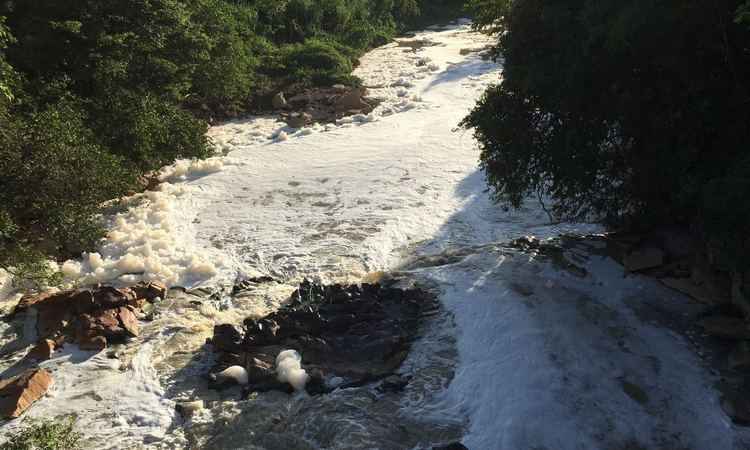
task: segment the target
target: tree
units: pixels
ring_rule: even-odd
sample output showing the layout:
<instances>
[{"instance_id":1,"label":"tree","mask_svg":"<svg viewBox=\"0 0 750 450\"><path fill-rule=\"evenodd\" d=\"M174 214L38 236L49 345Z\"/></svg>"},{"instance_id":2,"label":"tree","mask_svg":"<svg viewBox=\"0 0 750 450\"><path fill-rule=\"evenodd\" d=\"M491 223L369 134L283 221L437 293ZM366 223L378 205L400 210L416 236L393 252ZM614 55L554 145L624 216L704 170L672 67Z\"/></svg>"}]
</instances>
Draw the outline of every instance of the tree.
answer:
<instances>
[{"instance_id":1,"label":"tree","mask_svg":"<svg viewBox=\"0 0 750 450\"><path fill-rule=\"evenodd\" d=\"M750 77L750 29L734 21L739 7L747 3L736 1L707 2L583 0L562 3L550 0L529 0L512 2L474 1L484 15L481 23L493 32L500 30L498 49L504 61L504 76L501 84L491 87L462 124L474 129L482 150L481 161L497 198L517 205L532 191L550 195L556 215L566 218L598 218L610 224L647 227L667 223L691 224L718 238L719 230L736 236L749 228L750 215L718 199L727 188L747 196L748 123L750 118L748 81Z\"/></svg>"}]
</instances>

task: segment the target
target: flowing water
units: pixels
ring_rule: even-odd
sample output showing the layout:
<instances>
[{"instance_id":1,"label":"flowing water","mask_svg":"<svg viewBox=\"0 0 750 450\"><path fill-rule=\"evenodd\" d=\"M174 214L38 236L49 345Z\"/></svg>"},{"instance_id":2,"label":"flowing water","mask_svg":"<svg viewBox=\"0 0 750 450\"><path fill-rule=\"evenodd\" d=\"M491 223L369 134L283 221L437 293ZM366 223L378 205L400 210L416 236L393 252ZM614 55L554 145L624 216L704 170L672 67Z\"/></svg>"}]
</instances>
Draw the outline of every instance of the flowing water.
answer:
<instances>
[{"instance_id":1,"label":"flowing water","mask_svg":"<svg viewBox=\"0 0 750 450\"><path fill-rule=\"evenodd\" d=\"M690 319L699 307L648 279L626 276L592 244L567 250L588 271L586 276L565 271L542 256L512 250L499 244L524 235L552 237L565 232L598 232L596 225L566 223L551 225L536 201L529 200L519 211L506 211L491 202L482 173L477 167L478 149L470 134L455 127L489 85L500 81L501 66L480 56L491 40L471 31L467 22L435 27L368 53L356 73L381 104L371 114L351 117L330 125L294 130L270 117L256 117L212 127L210 134L222 156L199 162L181 161L163 171L161 189L131 198L119 211L113 209L108 238L99 251L61 266L70 283L126 283L156 279L187 289L173 289L134 342L94 355L67 346L44 364L56 380L51 392L26 414L33 418L74 414L90 448L334 449L409 449L461 441L472 449L671 449L750 449L748 432L734 426L720 408L715 378L686 334L653 314ZM260 317L279 307L301 279L353 282L380 277L385 272L407 284L417 283L438 293L444 310L425 324L401 372L413 377L403 393L382 392L377 385L341 390L320 397L267 393L244 398L238 389L208 391L204 377L214 358L204 343L216 323L240 323L245 317ZM3 324L1 366L7 375L22 356L23 324ZM230 295L235 281L268 274L282 282L259 284ZM202 399L205 407L187 420L176 412L177 403ZM15 420L1 428L6 433L22 424Z\"/></svg>"}]
</instances>

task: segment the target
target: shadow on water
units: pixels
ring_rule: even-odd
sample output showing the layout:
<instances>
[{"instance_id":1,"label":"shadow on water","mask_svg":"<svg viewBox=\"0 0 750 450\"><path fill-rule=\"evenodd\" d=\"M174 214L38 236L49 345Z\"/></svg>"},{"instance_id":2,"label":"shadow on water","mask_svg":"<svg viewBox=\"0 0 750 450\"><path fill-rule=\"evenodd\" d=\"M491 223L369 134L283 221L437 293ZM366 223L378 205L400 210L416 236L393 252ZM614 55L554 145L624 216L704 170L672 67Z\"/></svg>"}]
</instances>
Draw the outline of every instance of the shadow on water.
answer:
<instances>
[{"instance_id":1,"label":"shadow on water","mask_svg":"<svg viewBox=\"0 0 750 450\"><path fill-rule=\"evenodd\" d=\"M428 92L433 89L443 84L450 83L455 83L461 80L480 74L498 69L495 62L482 60L479 56L475 56L466 59L460 63L452 64L444 71L439 74L425 87L424 92Z\"/></svg>"}]
</instances>

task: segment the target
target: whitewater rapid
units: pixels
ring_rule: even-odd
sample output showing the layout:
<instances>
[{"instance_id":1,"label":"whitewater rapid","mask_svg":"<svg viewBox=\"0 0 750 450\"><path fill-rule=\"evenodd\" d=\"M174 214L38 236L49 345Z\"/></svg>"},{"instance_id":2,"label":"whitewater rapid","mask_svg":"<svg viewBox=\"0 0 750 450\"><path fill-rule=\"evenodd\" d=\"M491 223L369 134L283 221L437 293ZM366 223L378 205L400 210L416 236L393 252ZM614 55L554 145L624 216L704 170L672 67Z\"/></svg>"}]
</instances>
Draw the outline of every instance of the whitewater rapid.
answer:
<instances>
[{"instance_id":1,"label":"whitewater rapid","mask_svg":"<svg viewBox=\"0 0 750 450\"><path fill-rule=\"evenodd\" d=\"M128 199L124 209L109 216L109 234L99 251L61 265L69 284L132 283L146 279L194 289L165 301L136 343L94 356L67 347L44 365L57 380L49 395L26 414L36 418L74 414L90 448L429 448L448 439L463 441L471 450L568 449L742 449L750 440L721 411L714 378L685 338L638 313L641 309L669 300L679 312L685 299L642 277L626 277L610 259L580 250L587 277L576 277L537 257L507 249L498 244L522 236L553 237L565 232L599 232L598 226L572 223L552 224L534 199L517 211L505 211L492 202L478 164L479 151L470 133L455 128L488 86L501 80L501 66L480 56L493 39L473 32L466 21L447 27L436 27L369 52L355 72L381 104L371 113L295 131L272 117L254 117L213 127L209 134L221 154L206 161L182 161L162 170L160 189ZM445 309L416 344L401 371L414 376L402 399L380 398L366 390L342 390L318 399L277 394L248 399L206 391L201 375L213 362L202 346L213 325L266 314L277 308L301 278L355 282L390 271L436 291ZM268 274L284 282L267 286L239 299L225 294L238 279ZM204 400L207 408L186 422L174 411L179 400ZM0 360L4 369L20 359L19 352ZM442 254L439 264L423 262ZM416 50L403 41L421 41ZM645 397L632 398L634 390L645 392ZM5 431L18 427L17 421L4 426ZM22 331L3 330L5 337Z\"/></svg>"}]
</instances>

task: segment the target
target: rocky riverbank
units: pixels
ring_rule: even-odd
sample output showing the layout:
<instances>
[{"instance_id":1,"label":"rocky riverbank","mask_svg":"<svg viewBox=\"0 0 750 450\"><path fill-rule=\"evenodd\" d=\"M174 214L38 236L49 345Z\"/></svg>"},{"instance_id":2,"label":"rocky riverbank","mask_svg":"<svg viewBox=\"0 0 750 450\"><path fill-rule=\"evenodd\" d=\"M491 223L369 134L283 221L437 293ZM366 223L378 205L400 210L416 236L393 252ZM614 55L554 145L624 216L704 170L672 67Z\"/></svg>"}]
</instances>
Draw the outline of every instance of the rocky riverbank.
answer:
<instances>
[{"instance_id":1,"label":"rocky riverbank","mask_svg":"<svg viewBox=\"0 0 750 450\"><path fill-rule=\"evenodd\" d=\"M167 288L159 283L150 282L138 284L129 288L100 287L92 289L80 289L29 295L22 297L10 316L5 319L22 323L25 333L21 337L25 343L34 343L24 358L3 372L0 384L0 418L16 418L23 414L32 404L43 396L53 381L51 374L39 367L39 363L48 360L56 350L60 350L65 344L76 344L80 350L98 352L104 350L110 345L124 342L139 335L139 319L144 317L152 304L166 297ZM23 341L12 345L23 346Z\"/></svg>"}]
</instances>

